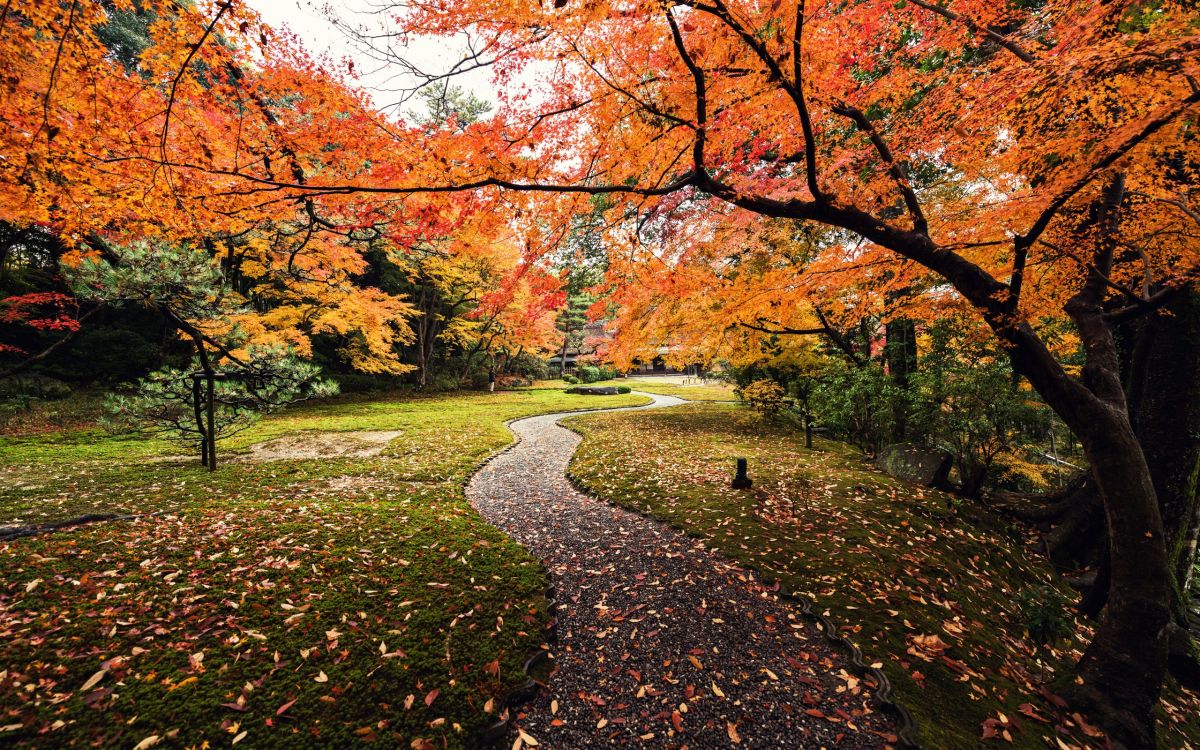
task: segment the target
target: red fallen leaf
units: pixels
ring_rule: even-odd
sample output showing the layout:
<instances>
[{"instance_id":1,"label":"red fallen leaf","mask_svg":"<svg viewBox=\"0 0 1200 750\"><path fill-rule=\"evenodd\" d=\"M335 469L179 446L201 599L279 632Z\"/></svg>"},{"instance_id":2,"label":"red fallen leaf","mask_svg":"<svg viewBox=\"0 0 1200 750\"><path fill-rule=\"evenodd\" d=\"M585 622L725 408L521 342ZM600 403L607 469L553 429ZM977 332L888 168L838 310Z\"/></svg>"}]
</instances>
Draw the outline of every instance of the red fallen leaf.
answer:
<instances>
[{"instance_id":1,"label":"red fallen leaf","mask_svg":"<svg viewBox=\"0 0 1200 750\"><path fill-rule=\"evenodd\" d=\"M276 712L276 716L280 716L293 706L296 702L296 700L292 700L287 702L283 704L278 708Z\"/></svg>"},{"instance_id":2,"label":"red fallen leaf","mask_svg":"<svg viewBox=\"0 0 1200 750\"><path fill-rule=\"evenodd\" d=\"M240 712L244 712L247 710L246 706L242 703L231 702L229 703L225 703L219 704L224 707Z\"/></svg>"},{"instance_id":3,"label":"red fallen leaf","mask_svg":"<svg viewBox=\"0 0 1200 750\"><path fill-rule=\"evenodd\" d=\"M947 657L943 655L941 658L944 663L950 668L960 674L965 674L969 672L969 670L963 662Z\"/></svg>"},{"instance_id":4,"label":"red fallen leaf","mask_svg":"<svg viewBox=\"0 0 1200 750\"><path fill-rule=\"evenodd\" d=\"M674 727L677 732L683 732L683 723L681 714L677 709L671 713L671 720Z\"/></svg>"},{"instance_id":5,"label":"red fallen leaf","mask_svg":"<svg viewBox=\"0 0 1200 750\"><path fill-rule=\"evenodd\" d=\"M640 671L632 669L628 669L628 673L636 682L641 683L642 677Z\"/></svg>"},{"instance_id":6,"label":"red fallen leaf","mask_svg":"<svg viewBox=\"0 0 1200 750\"><path fill-rule=\"evenodd\" d=\"M438 696L440 692L439 689L435 689L428 693L424 700L424 702L427 707L431 706Z\"/></svg>"},{"instance_id":7,"label":"red fallen leaf","mask_svg":"<svg viewBox=\"0 0 1200 750\"><path fill-rule=\"evenodd\" d=\"M115 691L111 688L104 688L93 691L84 697L84 703L89 706L94 707L108 697Z\"/></svg>"},{"instance_id":8,"label":"red fallen leaf","mask_svg":"<svg viewBox=\"0 0 1200 750\"><path fill-rule=\"evenodd\" d=\"M1020 713L1032 719L1045 723L1050 723L1049 719L1039 714L1033 706L1027 702L1019 706L1018 709Z\"/></svg>"},{"instance_id":9,"label":"red fallen leaf","mask_svg":"<svg viewBox=\"0 0 1200 750\"><path fill-rule=\"evenodd\" d=\"M811 716L818 718L825 718L825 714L821 710L813 708L805 709L805 713Z\"/></svg>"},{"instance_id":10,"label":"red fallen leaf","mask_svg":"<svg viewBox=\"0 0 1200 750\"><path fill-rule=\"evenodd\" d=\"M1104 734L1101 730L1090 724L1078 713L1072 713L1072 717L1078 724L1087 736L1094 738L1099 738L1104 736Z\"/></svg>"},{"instance_id":11,"label":"red fallen leaf","mask_svg":"<svg viewBox=\"0 0 1200 750\"><path fill-rule=\"evenodd\" d=\"M998 720L990 718L983 722L982 729L981 738L986 740L995 738L998 734L996 728L999 724Z\"/></svg>"}]
</instances>

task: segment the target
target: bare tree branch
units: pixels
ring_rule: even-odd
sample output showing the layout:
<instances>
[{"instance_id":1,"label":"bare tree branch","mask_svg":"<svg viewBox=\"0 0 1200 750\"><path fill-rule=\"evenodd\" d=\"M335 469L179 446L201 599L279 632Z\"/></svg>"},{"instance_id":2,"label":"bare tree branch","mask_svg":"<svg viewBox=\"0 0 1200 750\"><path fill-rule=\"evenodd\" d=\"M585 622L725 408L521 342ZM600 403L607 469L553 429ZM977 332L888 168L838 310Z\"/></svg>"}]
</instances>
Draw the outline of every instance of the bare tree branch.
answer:
<instances>
[{"instance_id":1,"label":"bare tree branch","mask_svg":"<svg viewBox=\"0 0 1200 750\"><path fill-rule=\"evenodd\" d=\"M832 107L833 111L854 121L859 130L867 135L881 159L888 167L889 174L901 192L907 209L912 219L914 231L928 235L928 224L921 208L919 200L911 186L906 170L894 157L885 141L862 111L846 104L839 104Z\"/></svg>"},{"instance_id":2,"label":"bare tree branch","mask_svg":"<svg viewBox=\"0 0 1200 750\"><path fill-rule=\"evenodd\" d=\"M696 125L695 135L693 143L693 170L699 172L704 170L704 149L706 140L707 122L707 106L706 83L703 72L688 53L677 24L669 7L665 12L676 48L692 76L694 81L696 101L695 107Z\"/></svg>"},{"instance_id":3,"label":"bare tree branch","mask_svg":"<svg viewBox=\"0 0 1200 750\"><path fill-rule=\"evenodd\" d=\"M973 20L926 0L910 0L916 5L934 13L953 22L960 23L973 32L986 36L1024 62L1029 63L1035 62L1035 58L1027 51L1007 37L991 29L981 26Z\"/></svg>"}]
</instances>

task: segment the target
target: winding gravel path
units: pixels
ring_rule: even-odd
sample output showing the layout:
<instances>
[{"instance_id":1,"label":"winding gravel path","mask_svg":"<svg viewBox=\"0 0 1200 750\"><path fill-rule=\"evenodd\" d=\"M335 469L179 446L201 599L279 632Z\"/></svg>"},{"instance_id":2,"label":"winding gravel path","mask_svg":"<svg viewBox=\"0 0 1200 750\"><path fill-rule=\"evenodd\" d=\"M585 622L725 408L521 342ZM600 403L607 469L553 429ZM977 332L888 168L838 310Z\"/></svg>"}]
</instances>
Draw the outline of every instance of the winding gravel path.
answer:
<instances>
[{"instance_id":1,"label":"winding gravel path","mask_svg":"<svg viewBox=\"0 0 1200 750\"><path fill-rule=\"evenodd\" d=\"M893 730L887 718L874 710L869 689L850 675L845 658L831 648L789 603L773 595L749 572L666 525L579 493L564 476L580 436L556 424L565 414L552 414L519 420L510 425L520 442L484 466L472 479L466 493L480 514L543 559L556 589L557 642L553 646L557 668L546 691L518 715L516 725L541 748L564 750L635 745L666 748L854 748L886 746ZM655 400L643 410L686 403L678 398L645 394Z\"/></svg>"}]
</instances>

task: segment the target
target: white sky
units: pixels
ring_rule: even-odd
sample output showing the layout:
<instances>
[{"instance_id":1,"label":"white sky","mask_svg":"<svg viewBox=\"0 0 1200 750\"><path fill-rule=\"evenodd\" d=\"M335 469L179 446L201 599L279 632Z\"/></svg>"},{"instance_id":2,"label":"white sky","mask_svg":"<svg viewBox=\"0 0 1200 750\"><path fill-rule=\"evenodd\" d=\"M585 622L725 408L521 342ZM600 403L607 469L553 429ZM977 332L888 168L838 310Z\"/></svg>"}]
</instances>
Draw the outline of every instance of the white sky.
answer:
<instances>
[{"instance_id":1,"label":"white sky","mask_svg":"<svg viewBox=\"0 0 1200 750\"><path fill-rule=\"evenodd\" d=\"M398 90L413 86L419 77L408 74L398 65L382 64L329 20L335 18L344 26L376 34L387 29L387 12L373 12L379 5L379 0L248 0L248 5L258 11L266 22L274 28L295 33L314 57L327 56L335 62L352 61L361 86L369 92L378 107L387 108L397 104L402 95ZM452 45L441 39L415 38L406 47L396 46L392 50L426 73L442 73L461 58L462 46ZM486 68L455 76L452 82L494 104L498 100L492 87L490 73ZM416 108L418 103L412 102L400 106L406 112Z\"/></svg>"}]
</instances>

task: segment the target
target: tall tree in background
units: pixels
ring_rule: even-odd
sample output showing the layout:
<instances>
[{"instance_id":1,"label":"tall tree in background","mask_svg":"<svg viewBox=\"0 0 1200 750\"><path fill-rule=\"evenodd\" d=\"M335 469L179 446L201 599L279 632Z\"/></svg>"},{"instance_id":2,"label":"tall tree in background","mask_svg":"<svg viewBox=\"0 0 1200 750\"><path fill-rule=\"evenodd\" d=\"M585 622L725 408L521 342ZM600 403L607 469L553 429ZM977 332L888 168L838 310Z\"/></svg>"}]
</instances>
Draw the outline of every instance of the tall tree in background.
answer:
<instances>
[{"instance_id":1,"label":"tall tree in background","mask_svg":"<svg viewBox=\"0 0 1200 750\"><path fill-rule=\"evenodd\" d=\"M586 344L586 328L591 318L592 307L599 301L598 287L603 280L609 262L604 245L607 226L605 213L612 203L602 196L595 196L584 206L568 217L569 231L563 239L562 245L547 259L563 279L564 305L554 322L561 336L558 361L558 374L560 378L566 374L568 354L571 349L582 352Z\"/></svg>"}]
</instances>

